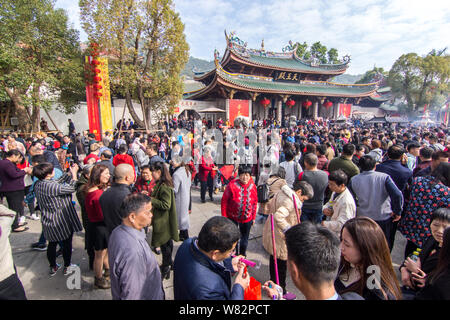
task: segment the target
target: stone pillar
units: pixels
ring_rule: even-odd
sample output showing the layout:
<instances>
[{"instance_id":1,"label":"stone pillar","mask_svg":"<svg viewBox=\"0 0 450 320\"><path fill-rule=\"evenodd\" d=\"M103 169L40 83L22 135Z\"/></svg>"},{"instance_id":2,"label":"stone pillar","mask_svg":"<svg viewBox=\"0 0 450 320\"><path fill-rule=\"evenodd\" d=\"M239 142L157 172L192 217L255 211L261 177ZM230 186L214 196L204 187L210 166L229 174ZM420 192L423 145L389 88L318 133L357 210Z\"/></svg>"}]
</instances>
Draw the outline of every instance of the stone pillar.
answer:
<instances>
[{"instance_id":1,"label":"stone pillar","mask_svg":"<svg viewBox=\"0 0 450 320\"><path fill-rule=\"evenodd\" d=\"M298 106L298 118L296 119L300 120L302 116L302 105L299 101Z\"/></svg>"},{"instance_id":2,"label":"stone pillar","mask_svg":"<svg viewBox=\"0 0 450 320\"><path fill-rule=\"evenodd\" d=\"M318 111L319 107L318 104L320 104L316 101L315 103L314 101L313 108L313 118L314 120L318 118Z\"/></svg>"},{"instance_id":3,"label":"stone pillar","mask_svg":"<svg viewBox=\"0 0 450 320\"><path fill-rule=\"evenodd\" d=\"M277 103L277 123L280 123L281 125L282 115L282 100L278 100Z\"/></svg>"}]
</instances>

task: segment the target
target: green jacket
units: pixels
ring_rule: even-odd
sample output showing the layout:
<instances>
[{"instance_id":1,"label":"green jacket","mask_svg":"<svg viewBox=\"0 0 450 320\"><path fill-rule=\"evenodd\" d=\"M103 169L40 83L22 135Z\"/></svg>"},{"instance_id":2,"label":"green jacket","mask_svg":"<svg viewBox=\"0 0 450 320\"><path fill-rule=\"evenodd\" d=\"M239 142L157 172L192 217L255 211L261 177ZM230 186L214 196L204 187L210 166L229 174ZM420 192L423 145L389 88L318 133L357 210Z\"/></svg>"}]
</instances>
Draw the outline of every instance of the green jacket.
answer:
<instances>
[{"instance_id":1,"label":"green jacket","mask_svg":"<svg viewBox=\"0 0 450 320\"><path fill-rule=\"evenodd\" d=\"M155 186L152 192L151 197L153 217L152 220L153 231L152 236L152 247L159 247L167 243L171 239L175 241L179 241L177 217L174 192L172 188L164 184L158 182Z\"/></svg>"},{"instance_id":2,"label":"green jacket","mask_svg":"<svg viewBox=\"0 0 450 320\"><path fill-rule=\"evenodd\" d=\"M334 159L330 161L328 168L328 170L330 173L339 169L341 169L346 173L348 177L348 182L354 176L355 176L360 173L359 169L352 161L341 156L341 157L334 158Z\"/></svg>"},{"instance_id":3,"label":"green jacket","mask_svg":"<svg viewBox=\"0 0 450 320\"><path fill-rule=\"evenodd\" d=\"M84 187L88 182L88 178L86 178L84 174L81 174L81 175L77 182L76 187L76 197L81 208L81 211L82 223L85 230L87 229L88 219L88 217L85 206L85 196Z\"/></svg>"}]
</instances>

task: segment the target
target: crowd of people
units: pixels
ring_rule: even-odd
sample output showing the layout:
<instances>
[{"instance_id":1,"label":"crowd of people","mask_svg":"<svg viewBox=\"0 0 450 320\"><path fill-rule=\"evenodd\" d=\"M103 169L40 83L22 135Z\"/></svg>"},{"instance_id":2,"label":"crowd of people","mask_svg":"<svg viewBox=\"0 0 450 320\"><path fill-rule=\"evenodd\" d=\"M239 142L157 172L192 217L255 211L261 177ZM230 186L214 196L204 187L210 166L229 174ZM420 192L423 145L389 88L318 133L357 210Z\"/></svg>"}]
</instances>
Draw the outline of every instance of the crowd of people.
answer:
<instances>
[{"instance_id":1,"label":"crowd of people","mask_svg":"<svg viewBox=\"0 0 450 320\"><path fill-rule=\"evenodd\" d=\"M35 250L46 251L50 276L54 276L62 266L64 276L72 271L72 242L74 234L84 230L85 248L96 289L111 290L113 299L166 299L162 282L173 273L174 299L192 299L243 300L250 285L250 277L244 262L247 255L250 232L255 223L263 224L261 244L267 254L269 272L262 288L271 299L292 299L293 294L286 290L288 272L295 286L309 299L363 299L367 300L450 299L450 163L450 131L445 127L380 126L357 121L352 125L331 123L326 120L299 120L235 122L233 127L221 118L214 124L203 119L174 119L160 123L160 130L143 132L128 120L100 138L87 131L78 134L70 120L68 134L43 132L29 137L21 137L13 132L0 138L2 157L0 161L0 191L3 203L0 208L0 299L25 299L26 295L15 268L8 239L10 232L20 233L28 231L25 212L27 205L30 219L41 221L42 233L38 241L29 245ZM199 186L201 203L221 195L221 216L212 216L195 237L189 234L192 205L192 190ZM406 240L404 260L397 273L393 266L391 254L400 232ZM250 132L266 132L267 143L251 141ZM373 265L379 269L379 277L370 287L368 279ZM240 128L245 137L241 146L238 137L230 134L232 128ZM174 255L174 241L182 243ZM159 266L155 254L163 256ZM61 254L64 266L56 262ZM76 210L77 201L81 210Z\"/></svg>"}]
</instances>

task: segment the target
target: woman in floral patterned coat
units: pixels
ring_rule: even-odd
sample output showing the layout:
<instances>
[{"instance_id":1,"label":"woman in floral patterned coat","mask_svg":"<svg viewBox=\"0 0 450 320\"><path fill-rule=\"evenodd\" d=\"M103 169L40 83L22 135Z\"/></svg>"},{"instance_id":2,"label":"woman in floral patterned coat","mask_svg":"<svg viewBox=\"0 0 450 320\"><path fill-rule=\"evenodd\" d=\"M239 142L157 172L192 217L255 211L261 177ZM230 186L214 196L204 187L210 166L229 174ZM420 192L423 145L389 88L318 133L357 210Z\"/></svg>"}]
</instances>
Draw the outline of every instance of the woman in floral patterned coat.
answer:
<instances>
[{"instance_id":1,"label":"woman in floral patterned coat","mask_svg":"<svg viewBox=\"0 0 450 320\"><path fill-rule=\"evenodd\" d=\"M430 176L418 177L414 179L411 188L411 194L409 202L404 215L399 224L398 229L405 237L408 241L405 251L405 258L414 251L417 247L421 248L426 241L431 236L430 223L430 219L433 212L437 209L443 207L450 208L450 163L441 163L431 174Z\"/></svg>"}]
</instances>

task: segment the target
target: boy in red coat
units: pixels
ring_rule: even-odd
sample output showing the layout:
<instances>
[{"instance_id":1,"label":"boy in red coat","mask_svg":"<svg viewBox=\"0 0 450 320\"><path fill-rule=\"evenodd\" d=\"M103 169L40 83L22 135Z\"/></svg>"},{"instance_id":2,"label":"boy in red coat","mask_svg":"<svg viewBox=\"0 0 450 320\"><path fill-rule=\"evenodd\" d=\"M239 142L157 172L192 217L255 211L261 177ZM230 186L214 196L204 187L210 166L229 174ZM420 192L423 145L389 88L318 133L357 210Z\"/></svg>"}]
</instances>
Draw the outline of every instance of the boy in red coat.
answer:
<instances>
[{"instance_id":1,"label":"boy in red coat","mask_svg":"<svg viewBox=\"0 0 450 320\"><path fill-rule=\"evenodd\" d=\"M237 224L240 230L241 236L239 243L239 250L237 249L236 255L241 255L246 256L246 251L248 244L248 240L251 228L254 223L256 216L258 199L257 198L257 188L251 177L252 167L251 165L240 165L238 172L238 177L229 183L223 195L221 203L221 208L222 216L227 217Z\"/></svg>"}]
</instances>

